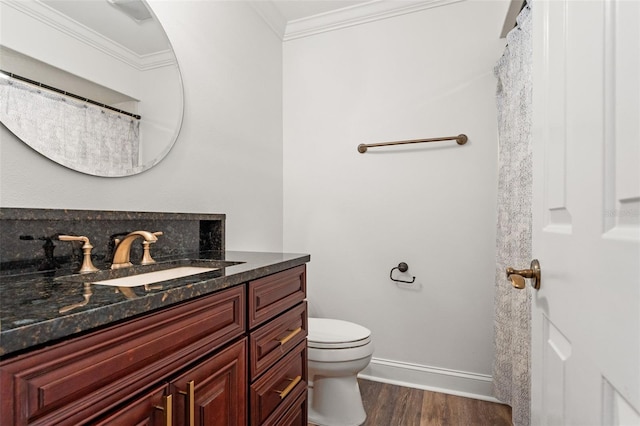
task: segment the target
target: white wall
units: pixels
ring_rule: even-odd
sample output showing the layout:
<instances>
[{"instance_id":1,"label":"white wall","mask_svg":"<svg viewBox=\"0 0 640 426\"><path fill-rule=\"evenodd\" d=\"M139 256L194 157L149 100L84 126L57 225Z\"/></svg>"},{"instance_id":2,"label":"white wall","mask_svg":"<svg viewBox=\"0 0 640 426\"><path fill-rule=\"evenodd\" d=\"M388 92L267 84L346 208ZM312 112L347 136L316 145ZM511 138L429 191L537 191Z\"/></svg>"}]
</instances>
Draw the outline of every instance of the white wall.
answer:
<instances>
[{"instance_id":1,"label":"white wall","mask_svg":"<svg viewBox=\"0 0 640 426\"><path fill-rule=\"evenodd\" d=\"M64 168L37 154L0 125L0 206L15 207L227 213L227 249L281 251L282 240L282 44L250 6L243 2L206 2L196 1L166 2L157 0L150 2L171 40L181 68L185 92L185 117L178 141L166 159L157 166L139 175L123 178L101 178L84 175Z\"/></svg>"},{"instance_id":2,"label":"white wall","mask_svg":"<svg viewBox=\"0 0 640 426\"><path fill-rule=\"evenodd\" d=\"M312 253L307 283L312 315L351 320L371 328L375 345L374 360L365 374L387 381L397 381L464 394L489 395L492 354L492 306L495 252L497 141L494 65L505 46L499 37L507 2L468 1L286 42L284 55L284 251ZM470 141L463 147L450 142L371 150L364 155L355 151L358 144L454 135L466 133ZM390 282L389 271L404 260L411 268L403 278L417 277L415 285L403 287Z\"/></svg>"}]
</instances>

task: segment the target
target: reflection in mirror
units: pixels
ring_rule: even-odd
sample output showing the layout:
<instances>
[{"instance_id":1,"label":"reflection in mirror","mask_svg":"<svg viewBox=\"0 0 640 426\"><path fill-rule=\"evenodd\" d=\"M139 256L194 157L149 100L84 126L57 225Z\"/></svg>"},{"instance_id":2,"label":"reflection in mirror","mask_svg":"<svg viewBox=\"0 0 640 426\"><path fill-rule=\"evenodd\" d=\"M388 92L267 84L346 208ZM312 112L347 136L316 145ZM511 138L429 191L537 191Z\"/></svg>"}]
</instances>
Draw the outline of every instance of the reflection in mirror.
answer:
<instances>
[{"instance_id":1,"label":"reflection in mirror","mask_svg":"<svg viewBox=\"0 0 640 426\"><path fill-rule=\"evenodd\" d=\"M166 34L146 3L141 0L0 0L0 104L0 122L33 149L64 166L85 173L100 176L127 176L147 170L165 157L176 140L182 122L183 104L182 84L177 61Z\"/></svg>"}]
</instances>

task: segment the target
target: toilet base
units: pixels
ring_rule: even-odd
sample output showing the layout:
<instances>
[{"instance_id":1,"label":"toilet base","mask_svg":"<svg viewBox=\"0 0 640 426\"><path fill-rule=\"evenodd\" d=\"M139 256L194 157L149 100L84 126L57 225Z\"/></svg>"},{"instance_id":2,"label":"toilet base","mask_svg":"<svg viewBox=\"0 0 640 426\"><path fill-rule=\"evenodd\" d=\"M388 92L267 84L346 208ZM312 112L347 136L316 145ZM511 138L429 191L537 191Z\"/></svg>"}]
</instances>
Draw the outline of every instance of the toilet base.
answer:
<instances>
[{"instance_id":1,"label":"toilet base","mask_svg":"<svg viewBox=\"0 0 640 426\"><path fill-rule=\"evenodd\" d=\"M309 384L308 403L308 418L309 422L319 426L358 426L363 424L366 419L366 413L364 409L356 375L345 376L341 377L325 377L316 375Z\"/></svg>"}]
</instances>

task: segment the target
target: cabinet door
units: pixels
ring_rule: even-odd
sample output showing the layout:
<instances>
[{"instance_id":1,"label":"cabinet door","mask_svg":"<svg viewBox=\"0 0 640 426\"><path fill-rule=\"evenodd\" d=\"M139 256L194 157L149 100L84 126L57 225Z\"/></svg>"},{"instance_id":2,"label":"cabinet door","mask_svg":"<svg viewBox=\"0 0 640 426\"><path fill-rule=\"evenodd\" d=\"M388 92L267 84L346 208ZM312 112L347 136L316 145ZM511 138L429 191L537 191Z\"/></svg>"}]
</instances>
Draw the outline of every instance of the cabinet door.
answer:
<instances>
[{"instance_id":1,"label":"cabinet door","mask_svg":"<svg viewBox=\"0 0 640 426\"><path fill-rule=\"evenodd\" d=\"M246 422L247 396L247 338L245 338L207 359L171 382L170 387L174 400L174 424L192 426L245 426Z\"/></svg>"},{"instance_id":2,"label":"cabinet door","mask_svg":"<svg viewBox=\"0 0 640 426\"><path fill-rule=\"evenodd\" d=\"M165 399L169 388L168 384L164 384L144 394L131 403L115 411L103 419L96 422L94 426L114 426L131 425L142 426L146 425L151 426L162 426L166 424L165 415L167 409L167 405L171 404L171 399Z\"/></svg>"}]
</instances>

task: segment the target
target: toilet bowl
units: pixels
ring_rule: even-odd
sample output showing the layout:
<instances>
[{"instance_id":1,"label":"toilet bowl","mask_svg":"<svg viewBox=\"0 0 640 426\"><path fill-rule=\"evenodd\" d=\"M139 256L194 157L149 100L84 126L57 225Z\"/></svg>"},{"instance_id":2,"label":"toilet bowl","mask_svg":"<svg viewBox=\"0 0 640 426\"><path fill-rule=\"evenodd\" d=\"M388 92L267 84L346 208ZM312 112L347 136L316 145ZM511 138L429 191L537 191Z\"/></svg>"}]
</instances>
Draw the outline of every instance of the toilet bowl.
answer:
<instances>
[{"instance_id":1,"label":"toilet bowl","mask_svg":"<svg viewBox=\"0 0 640 426\"><path fill-rule=\"evenodd\" d=\"M341 320L321 318L308 318L308 370L309 380L308 409L309 422L321 426L355 426L363 424L366 417L356 375L369 364L373 353L370 330L357 324Z\"/></svg>"}]
</instances>

